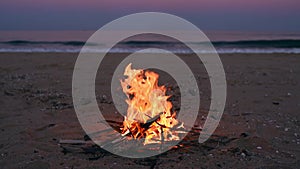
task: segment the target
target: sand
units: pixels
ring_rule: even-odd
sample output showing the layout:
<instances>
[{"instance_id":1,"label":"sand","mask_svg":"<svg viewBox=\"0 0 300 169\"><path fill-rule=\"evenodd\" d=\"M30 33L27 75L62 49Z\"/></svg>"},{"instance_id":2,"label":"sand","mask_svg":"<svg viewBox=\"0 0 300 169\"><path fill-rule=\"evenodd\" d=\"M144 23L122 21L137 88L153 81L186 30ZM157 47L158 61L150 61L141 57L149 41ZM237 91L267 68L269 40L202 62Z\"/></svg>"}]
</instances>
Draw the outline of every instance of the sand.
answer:
<instances>
[{"instance_id":1,"label":"sand","mask_svg":"<svg viewBox=\"0 0 300 169\"><path fill-rule=\"evenodd\" d=\"M182 143L182 147L176 148L158 156L144 159L132 159L116 156L95 146L77 145L63 145L58 143L62 139L68 139L83 140L85 134L79 123L72 105L71 83L73 68L77 57L77 53L0 53L0 103L1 107L0 116L0 164L1 168L111 168L233 168L300 168L300 118L299 114L300 102L300 56L292 54L224 54L220 56L226 72L228 88L228 94L225 111L221 121L213 137L203 144L197 143L197 133L190 134ZM108 61L103 64L102 72L98 75L102 79L96 81L97 93L100 109L107 113L105 117L114 119L114 107L109 96L110 87L108 82L112 73L109 69L112 65L118 63L118 53ZM208 78L202 68L196 69L199 63L192 57L184 55L183 57L195 71L202 94L201 107L197 124L201 126L206 119L205 113L209 105L209 87ZM171 79L167 77L161 82L171 86L174 85ZM174 107L178 107L175 98Z\"/></svg>"}]
</instances>

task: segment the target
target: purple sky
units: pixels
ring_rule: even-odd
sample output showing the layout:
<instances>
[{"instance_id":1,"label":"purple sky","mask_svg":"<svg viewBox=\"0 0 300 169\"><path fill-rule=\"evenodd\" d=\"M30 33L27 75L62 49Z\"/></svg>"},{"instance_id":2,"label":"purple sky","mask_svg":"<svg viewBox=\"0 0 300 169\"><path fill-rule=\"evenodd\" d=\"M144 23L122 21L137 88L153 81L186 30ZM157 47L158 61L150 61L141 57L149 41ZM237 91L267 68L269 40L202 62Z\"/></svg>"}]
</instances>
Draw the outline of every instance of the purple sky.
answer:
<instances>
[{"instance_id":1,"label":"purple sky","mask_svg":"<svg viewBox=\"0 0 300 169\"><path fill-rule=\"evenodd\" d=\"M109 21L128 14L139 12L151 11L171 13L184 18L190 21L196 25L201 29L208 30L233 30L256 31L300 31L300 0L254 0L250 1L240 0L150 0L0 0L0 30L94 30L99 28Z\"/></svg>"}]
</instances>

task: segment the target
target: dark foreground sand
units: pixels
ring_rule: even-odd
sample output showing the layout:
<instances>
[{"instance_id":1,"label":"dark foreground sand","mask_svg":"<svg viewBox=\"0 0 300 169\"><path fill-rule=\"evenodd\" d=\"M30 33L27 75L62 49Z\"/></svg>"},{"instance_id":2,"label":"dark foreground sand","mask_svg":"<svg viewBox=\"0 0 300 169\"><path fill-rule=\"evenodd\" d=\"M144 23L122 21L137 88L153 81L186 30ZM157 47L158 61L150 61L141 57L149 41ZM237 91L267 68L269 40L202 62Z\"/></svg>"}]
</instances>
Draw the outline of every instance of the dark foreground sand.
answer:
<instances>
[{"instance_id":1,"label":"dark foreground sand","mask_svg":"<svg viewBox=\"0 0 300 169\"><path fill-rule=\"evenodd\" d=\"M300 104L300 55L284 54L245 54L221 55L227 77L228 87L228 96L225 110L222 120L213 137L205 143L201 145L197 143L197 135L192 135L183 142L183 147L171 150L159 156L143 159L131 159L119 157L96 147L87 147L83 145L59 145L59 139L72 139L83 140L85 134L78 121L72 105L71 86L72 73L77 54L41 53L0 53L0 60L0 134L0 168L34 168L38 169L49 168L148 168L279 168L300 168L300 118L299 114ZM103 82L109 81L110 72L104 71L115 61L110 61L108 65L104 65L102 79L97 83L98 98L101 109L109 115L113 112L111 100L104 91L110 91L110 86ZM195 69L204 98L201 111L205 112L209 104L209 89L204 83L208 79L202 71ZM205 114L201 114L198 122L200 126L205 120ZM184 56L193 68L197 62Z\"/></svg>"}]
</instances>

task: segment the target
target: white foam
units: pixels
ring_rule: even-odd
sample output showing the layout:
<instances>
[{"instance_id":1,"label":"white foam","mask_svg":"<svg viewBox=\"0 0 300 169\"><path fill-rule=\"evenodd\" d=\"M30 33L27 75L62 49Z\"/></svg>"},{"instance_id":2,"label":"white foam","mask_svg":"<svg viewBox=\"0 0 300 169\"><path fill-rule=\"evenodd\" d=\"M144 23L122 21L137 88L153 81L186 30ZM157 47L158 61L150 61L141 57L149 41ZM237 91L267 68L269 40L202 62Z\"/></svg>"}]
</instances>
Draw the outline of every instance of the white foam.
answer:
<instances>
[{"instance_id":1,"label":"white foam","mask_svg":"<svg viewBox=\"0 0 300 169\"><path fill-rule=\"evenodd\" d=\"M216 48L217 52L221 54L235 54L233 53L261 54L284 53L295 54L299 54L300 52L300 48L220 48ZM46 53L50 52L59 53L77 53L81 51L81 49L79 48L64 48L60 49L52 48L0 48L0 52L5 53L3 52L18 53L36 53L34 52L41 53ZM132 53L136 51L136 49L128 48L115 48L111 50L110 49L110 53ZM85 50L81 52L92 53L101 53L106 52L109 50L104 48L102 49L88 49L88 48ZM170 49L171 52L175 53L184 54L188 54L192 52L188 50L178 49ZM149 49L151 50L147 50L147 52L154 53L161 53L161 50ZM204 54L211 53L213 52L209 51L202 50L200 51L194 51L197 53L202 53Z\"/></svg>"}]
</instances>

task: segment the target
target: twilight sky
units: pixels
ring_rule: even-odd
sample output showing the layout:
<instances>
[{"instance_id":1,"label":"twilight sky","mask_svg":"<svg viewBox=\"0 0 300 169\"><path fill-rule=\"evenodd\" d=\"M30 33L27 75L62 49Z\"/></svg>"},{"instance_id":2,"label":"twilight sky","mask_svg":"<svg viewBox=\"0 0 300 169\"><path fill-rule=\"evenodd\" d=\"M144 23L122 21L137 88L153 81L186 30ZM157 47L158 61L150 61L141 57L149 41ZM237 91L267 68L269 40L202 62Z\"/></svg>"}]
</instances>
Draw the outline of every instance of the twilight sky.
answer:
<instances>
[{"instance_id":1,"label":"twilight sky","mask_svg":"<svg viewBox=\"0 0 300 169\"><path fill-rule=\"evenodd\" d=\"M203 30L232 30L255 31L300 31L300 0L214 0L121 0L0 0L0 30L96 30L108 22L128 14L139 12L149 12L149 11L170 13L186 19L193 23Z\"/></svg>"}]
</instances>

